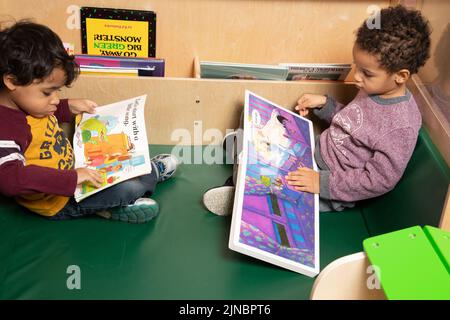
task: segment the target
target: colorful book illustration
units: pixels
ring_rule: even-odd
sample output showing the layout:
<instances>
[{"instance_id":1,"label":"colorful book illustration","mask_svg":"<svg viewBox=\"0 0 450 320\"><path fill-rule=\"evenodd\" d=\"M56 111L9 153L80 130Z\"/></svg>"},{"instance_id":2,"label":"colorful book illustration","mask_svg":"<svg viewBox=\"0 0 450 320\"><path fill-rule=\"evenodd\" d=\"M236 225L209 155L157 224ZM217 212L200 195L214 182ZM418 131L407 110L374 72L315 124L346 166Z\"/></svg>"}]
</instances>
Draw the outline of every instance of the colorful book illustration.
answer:
<instances>
[{"instance_id":1,"label":"colorful book illustration","mask_svg":"<svg viewBox=\"0 0 450 320\"><path fill-rule=\"evenodd\" d=\"M303 64L287 63L283 63L279 66L287 67L288 71L287 80L327 80L344 81L347 76L351 70L351 64Z\"/></svg>"},{"instance_id":2,"label":"colorful book illustration","mask_svg":"<svg viewBox=\"0 0 450 320\"><path fill-rule=\"evenodd\" d=\"M156 51L156 13L152 11L88 7L81 7L80 12L81 21L82 47L82 53L89 54L110 56L133 57L155 57Z\"/></svg>"},{"instance_id":3,"label":"colorful book illustration","mask_svg":"<svg viewBox=\"0 0 450 320\"><path fill-rule=\"evenodd\" d=\"M236 63L222 62L200 61L200 72L201 78L230 79L241 79L264 80L277 80L282 81L286 80L289 68L282 66L259 64L248 64Z\"/></svg>"},{"instance_id":4,"label":"colorful book illustration","mask_svg":"<svg viewBox=\"0 0 450 320\"><path fill-rule=\"evenodd\" d=\"M240 156L240 161L229 242L229 248L236 251L311 277L319 274L319 219L318 196L310 193L296 191L286 183L285 176L299 167L317 168L313 157L314 139L312 122L246 90L243 141L243 150Z\"/></svg>"},{"instance_id":5,"label":"colorful book illustration","mask_svg":"<svg viewBox=\"0 0 450 320\"><path fill-rule=\"evenodd\" d=\"M404 229L369 238L363 241L364 249L376 273L387 299L404 300L420 300L429 299L450 300L450 232L428 226L422 229L419 225Z\"/></svg>"},{"instance_id":6,"label":"colorful book illustration","mask_svg":"<svg viewBox=\"0 0 450 320\"><path fill-rule=\"evenodd\" d=\"M75 156L75 168L85 167L99 171L103 177L103 185L97 189L88 183L84 183L76 189L75 198L77 202L87 197L111 186L131 178L150 173L151 167L144 116L144 111L146 95L141 96L96 108L96 114L83 114L75 130L73 145Z\"/></svg>"},{"instance_id":7,"label":"colorful book illustration","mask_svg":"<svg viewBox=\"0 0 450 320\"><path fill-rule=\"evenodd\" d=\"M147 58L132 58L108 56L88 55L75 55L75 60L81 68L81 74L91 74L95 71L98 73L127 73L135 75L159 77L164 77L165 73L165 59Z\"/></svg>"}]
</instances>

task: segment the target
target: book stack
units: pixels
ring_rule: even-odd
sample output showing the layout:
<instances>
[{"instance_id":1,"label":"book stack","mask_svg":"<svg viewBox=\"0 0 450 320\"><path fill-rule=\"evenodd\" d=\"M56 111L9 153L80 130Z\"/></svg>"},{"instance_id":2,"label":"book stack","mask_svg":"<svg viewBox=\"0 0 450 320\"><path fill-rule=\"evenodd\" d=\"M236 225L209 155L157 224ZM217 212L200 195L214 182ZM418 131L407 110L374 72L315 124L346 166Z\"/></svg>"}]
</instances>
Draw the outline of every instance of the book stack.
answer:
<instances>
[{"instance_id":1,"label":"book stack","mask_svg":"<svg viewBox=\"0 0 450 320\"><path fill-rule=\"evenodd\" d=\"M306 64L282 63L278 65L256 64L250 64L223 62L200 61L200 78L228 79L266 80L283 81L287 80L291 81L300 80L327 80L344 81L351 69L351 64Z\"/></svg>"},{"instance_id":2,"label":"book stack","mask_svg":"<svg viewBox=\"0 0 450 320\"><path fill-rule=\"evenodd\" d=\"M110 56L88 55L75 55L75 60L80 67L80 74L99 75L114 75L137 76L141 76L164 77L165 63L164 59L148 58L133 58Z\"/></svg>"},{"instance_id":3,"label":"book stack","mask_svg":"<svg viewBox=\"0 0 450 320\"><path fill-rule=\"evenodd\" d=\"M88 7L81 7L80 12L82 44L82 53L87 54L128 57L156 57L156 13L152 11L110 8Z\"/></svg>"},{"instance_id":4,"label":"book stack","mask_svg":"<svg viewBox=\"0 0 450 320\"><path fill-rule=\"evenodd\" d=\"M125 9L90 7L80 7L82 55L75 55L75 59L80 67L81 74L98 75L118 75L164 77L165 60L155 58L156 50L156 13L152 11Z\"/></svg>"}]
</instances>

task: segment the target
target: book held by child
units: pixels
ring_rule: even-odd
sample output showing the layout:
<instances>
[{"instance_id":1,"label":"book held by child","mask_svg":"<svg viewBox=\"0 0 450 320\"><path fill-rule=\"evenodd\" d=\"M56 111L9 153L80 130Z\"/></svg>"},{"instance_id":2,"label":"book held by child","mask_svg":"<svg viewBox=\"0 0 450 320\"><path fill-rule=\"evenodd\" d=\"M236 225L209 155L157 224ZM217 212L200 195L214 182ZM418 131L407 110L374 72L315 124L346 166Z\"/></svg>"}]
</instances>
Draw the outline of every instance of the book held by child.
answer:
<instances>
[{"instance_id":1,"label":"book held by child","mask_svg":"<svg viewBox=\"0 0 450 320\"><path fill-rule=\"evenodd\" d=\"M249 91L246 91L244 114L243 148L240 157L229 242L230 249L311 277L319 274L319 215L318 194L298 191L288 184L285 178L288 173L300 167L306 167L317 170L314 158L314 135L311 121L281 107Z\"/></svg>"},{"instance_id":2,"label":"book held by child","mask_svg":"<svg viewBox=\"0 0 450 320\"><path fill-rule=\"evenodd\" d=\"M87 183L83 183L75 192L75 198L78 202L91 195L125 180L150 173L152 169L150 159L147 136L144 118L144 111L146 95L137 97L96 108L96 114L89 114L85 113L77 119L77 124L74 136L73 146L75 155L75 168L86 167L99 171L103 178L102 187L96 188Z\"/></svg>"}]
</instances>

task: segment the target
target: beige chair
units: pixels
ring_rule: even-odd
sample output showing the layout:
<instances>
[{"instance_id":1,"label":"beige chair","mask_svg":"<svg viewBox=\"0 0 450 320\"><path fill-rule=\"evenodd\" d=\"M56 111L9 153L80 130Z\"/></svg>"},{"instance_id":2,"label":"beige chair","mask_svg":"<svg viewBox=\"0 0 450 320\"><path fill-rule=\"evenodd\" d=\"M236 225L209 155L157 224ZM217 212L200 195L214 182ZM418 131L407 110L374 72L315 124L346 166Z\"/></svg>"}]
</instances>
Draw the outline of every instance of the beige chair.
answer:
<instances>
[{"instance_id":1,"label":"beige chair","mask_svg":"<svg viewBox=\"0 0 450 320\"><path fill-rule=\"evenodd\" d=\"M334 261L324 268L315 281L313 287L310 298L312 300L385 300L386 298L379 282L375 274L374 269L371 265L364 252L360 252L352 255L345 256Z\"/></svg>"}]
</instances>

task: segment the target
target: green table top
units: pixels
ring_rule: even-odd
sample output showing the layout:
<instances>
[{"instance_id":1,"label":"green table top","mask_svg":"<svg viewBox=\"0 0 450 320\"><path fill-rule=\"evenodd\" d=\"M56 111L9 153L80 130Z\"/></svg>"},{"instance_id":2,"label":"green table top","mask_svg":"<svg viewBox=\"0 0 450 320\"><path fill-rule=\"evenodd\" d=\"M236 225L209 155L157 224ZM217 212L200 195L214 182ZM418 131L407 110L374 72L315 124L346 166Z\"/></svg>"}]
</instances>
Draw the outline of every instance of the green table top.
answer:
<instances>
[{"instance_id":1,"label":"green table top","mask_svg":"<svg viewBox=\"0 0 450 320\"><path fill-rule=\"evenodd\" d=\"M388 299L450 299L450 275L445 261L442 257L448 258L450 252L449 247L449 239L450 233L434 228L426 227L426 233L420 226L417 226L365 239L363 243L364 249L372 265L376 266L375 270ZM445 252L440 253L436 250L437 246ZM428 234L432 235L431 242Z\"/></svg>"}]
</instances>

